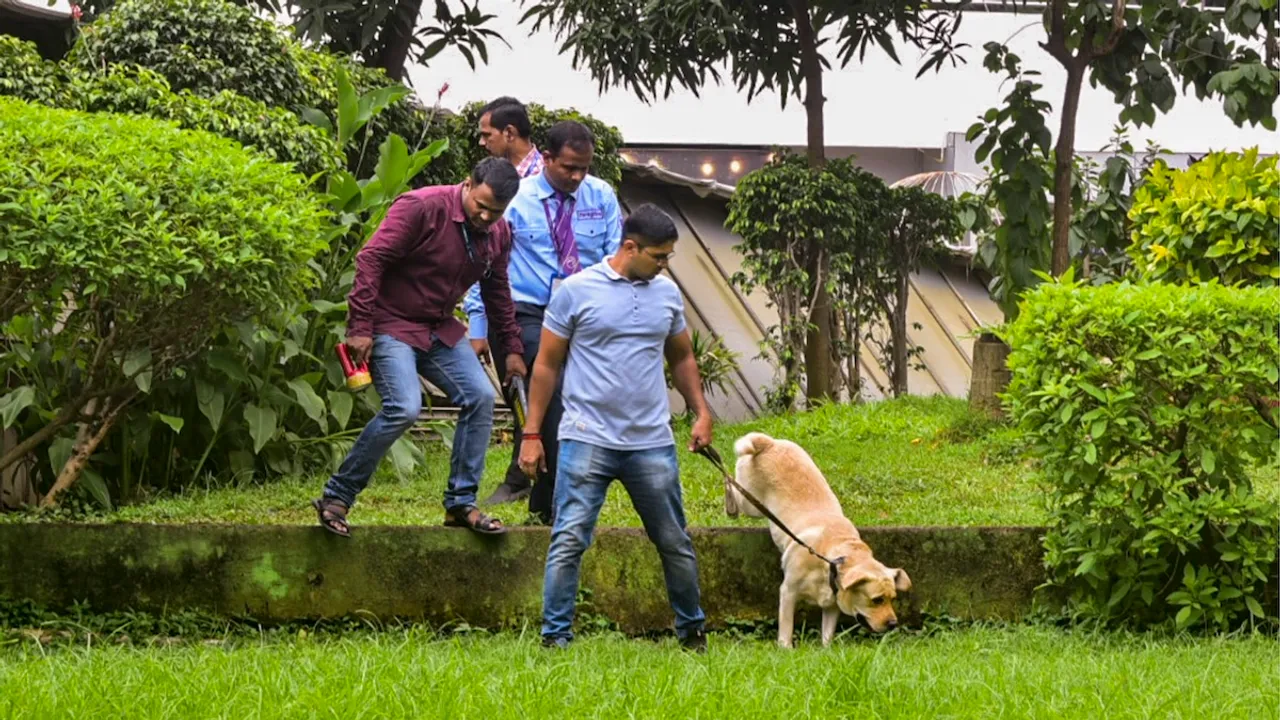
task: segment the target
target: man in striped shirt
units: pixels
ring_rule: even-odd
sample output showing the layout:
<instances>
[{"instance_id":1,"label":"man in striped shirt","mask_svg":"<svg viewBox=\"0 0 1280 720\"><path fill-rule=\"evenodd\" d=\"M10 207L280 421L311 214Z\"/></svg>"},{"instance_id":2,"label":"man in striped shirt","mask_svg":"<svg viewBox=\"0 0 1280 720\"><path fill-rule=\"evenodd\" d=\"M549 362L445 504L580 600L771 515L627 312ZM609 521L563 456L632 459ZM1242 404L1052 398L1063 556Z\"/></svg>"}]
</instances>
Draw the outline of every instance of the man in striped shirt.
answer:
<instances>
[{"instance_id":1,"label":"man in striped shirt","mask_svg":"<svg viewBox=\"0 0 1280 720\"><path fill-rule=\"evenodd\" d=\"M525 106L513 97L503 96L491 102L482 109L478 123L480 144L492 157L504 157L515 167L521 179L542 173L544 163L542 154L531 140L531 125Z\"/></svg>"}]
</instances>

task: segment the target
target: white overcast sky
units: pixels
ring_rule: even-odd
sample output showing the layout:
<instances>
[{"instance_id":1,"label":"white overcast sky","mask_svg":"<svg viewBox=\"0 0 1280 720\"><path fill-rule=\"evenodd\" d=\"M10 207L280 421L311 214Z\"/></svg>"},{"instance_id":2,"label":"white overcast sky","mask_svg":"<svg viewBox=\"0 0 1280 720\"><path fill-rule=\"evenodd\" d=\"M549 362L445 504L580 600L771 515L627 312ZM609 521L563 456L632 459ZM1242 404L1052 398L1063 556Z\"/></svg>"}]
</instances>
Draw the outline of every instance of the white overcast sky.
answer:
<instances>
[{"instance_id":1,"label":"white overcast sky","mask_svg":"<svg viewBox=\"0 0 1280 720\"><path fill-rule=\"evenodd\" d=\"M508 95L554 107L575 107L618 126L629 143L804 144L805 138L804 109L794 100L782 111L776 94L763 94L750 103L730 85L705 88L700 99L683 90L651 105L642 104L628 91L614 88L601 95L587 72L573 69L570 55L559 55L554 35L544 31L530 36L528 27L518 24L522 11L518 0L480 0L481 9L498 17L487 26L501 33L513 47L490 42L490 62L473 71L457 51L446 51L432 60L428 68L413 67L409 76L418 93L429 103L442 83L451 85L443 104L456 108L469 101ZM1024 66L1042 71L1042 97L1058 108L1065 80L1064 70L1037 45L1045 37L1036 15L966 14L959 40L969 43L967 65L914 79L919 59L899 49L905 64L899 67L877 50L869 50L866 62L826 74L826 138L829 146L941 147L948 131L964 132L987 108L1000 104L1008 88L981 66L983 42L1012 38L1011 48L1024 59ZM1135 139L1153 138L1171 151L1190 152L1260 146L1264 152L1280 153L1280 137L1260 126L1238 128L1222 114L1220 103L1182 96L1168 115L1159 116L1154 127L1135 131ZM1108 93L1086 85L1077 123L1077 147L1082 150L1098 149L1108 141L1119 111ZM21 0L34 5L46 5L48 0ZM66 9L68 0L56 0L55 7Z\"/></svg>"},{"instance_id":2,"label":"white overcast sky","mask_svg":"<svg viewBox=\"0 0 1280 720\"><path fill-rule=\"evenodd\" d=\"M759 96L750 103L729 84L704 90L700 99L685 91L647 107L626 90L614 89L600 95L588 72L573 70L570 55L559 55L553 34L544 31L530 37L528 27L517 23L522 13L518 0L481 0L481 8L498 16L491 24L513 46L490 45L490 63L472 71L460 54L449 50L433 59L429 67L412 69L411 80L423 98L434 98L435 91L444 81L450 83L446 106L507 94L555 107L572 106L618 126L627 142L759 144L804 144L805 138L804 109L794 101L782 110L776 93ZM973 13L967 14L960 30L969 64L914 80L919 60L899 50L905 65L898 66L877 50L868 50L866 63L826 74L826 144L833 146L942 146L948 131L964 132L987 108L998 105L1009 89L981 66L983 43L1016 35L1010 44L1027 67L1042 71L1043 97L1057 109L1065 83L1065 71L1036 44L1045 37L1036 16ZM1280 152L1278 137L1260 126L1238 128L1222 114L1220 103L1181 96L1172 112L1133 136L1141 140L1152 136L1168 149L1183 152L1261 146L1266 152ZM1119 113L1109 94L1086 85L1077 124L1078 149L1098 149L1107 142Z\"/></svg>"}]
</instances>

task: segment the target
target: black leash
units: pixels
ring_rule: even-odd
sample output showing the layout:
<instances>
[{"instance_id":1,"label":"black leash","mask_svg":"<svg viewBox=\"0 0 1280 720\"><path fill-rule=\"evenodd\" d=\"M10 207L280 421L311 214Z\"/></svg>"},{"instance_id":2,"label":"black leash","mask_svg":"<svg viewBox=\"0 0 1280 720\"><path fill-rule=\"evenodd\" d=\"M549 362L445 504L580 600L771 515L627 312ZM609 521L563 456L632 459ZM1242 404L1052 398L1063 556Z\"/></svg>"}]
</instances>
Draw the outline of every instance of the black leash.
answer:
<instances>
[{"instance_id":1,"label":"black leash","mask_svg":"<svg viewBox=\"0 0 1280 720\"><path fill-rule=\"evenodd\" d=\"M833 594L838 594L839 589L838 576L838 571L845 559L844 557L833 559L827 558L797 536L759 500L742 486L728 473L718 452L714 447L708 445L696 451L700 455L708 459L721 473L726 483L732 486L771 522L775 525L795 542L805 549L811 554L829 565L829 584Z\"/></svg>"}]
</instances>

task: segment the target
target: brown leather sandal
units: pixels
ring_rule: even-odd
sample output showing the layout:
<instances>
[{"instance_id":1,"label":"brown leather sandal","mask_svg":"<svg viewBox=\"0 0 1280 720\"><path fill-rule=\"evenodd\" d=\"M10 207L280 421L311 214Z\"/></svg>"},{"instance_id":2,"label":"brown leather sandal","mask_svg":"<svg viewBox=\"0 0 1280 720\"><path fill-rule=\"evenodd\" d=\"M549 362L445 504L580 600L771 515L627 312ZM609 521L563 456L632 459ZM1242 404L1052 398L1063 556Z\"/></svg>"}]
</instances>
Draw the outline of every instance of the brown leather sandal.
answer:
<instances>
[{"instance_id":1,"label":"brown leather sandal","mask_svg":"<svg viewBox=\"0 0 1280 720\"><path fill-rule=\"evenodd\" d=\"M507 529L501 520L492 517L479 510L476 505L462 505L446 510L444 525L450 527L463 527L481 534L495 535L507 533Z\"/></svg>"},{"instance_id":2,"label":"brown leather sandal","mask_svg":"<svg viewBox=\"0 0 1280 720\"><path fill-rule=\"evenodd\" d=\"M343 502L334 498L320 498L312 501L312 505L317 511L320 524L327 530L342 537L351 538L351 529L347 521L347 513L349 509Z\"/></svg>"}]
</instances>

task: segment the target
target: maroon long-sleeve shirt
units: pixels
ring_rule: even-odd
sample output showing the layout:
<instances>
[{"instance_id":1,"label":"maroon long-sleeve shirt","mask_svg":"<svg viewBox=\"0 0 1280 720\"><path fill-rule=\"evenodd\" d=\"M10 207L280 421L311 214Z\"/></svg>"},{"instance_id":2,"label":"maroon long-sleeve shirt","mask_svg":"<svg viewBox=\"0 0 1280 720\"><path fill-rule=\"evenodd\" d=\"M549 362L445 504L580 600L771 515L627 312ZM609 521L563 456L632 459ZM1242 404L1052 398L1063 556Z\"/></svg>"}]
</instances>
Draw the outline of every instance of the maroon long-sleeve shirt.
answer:
<instances>
[{"instance_id":1,"label":"maroon long-sleeve shirt","mask_svg":"<svg viewBox=\"0 0 1280 720\"><path fill-rule=\"evenodd\" d=\"M396 199L376 232L357 254L354 285L348 297L348 337L386 334L424 351L431 347L433 335L451 347L465 336L465 327L452 313L466 290L478 280L487 315L508 353L524 353L508 282L508 264L512 241L507 220L500 220L483 233L465 226L461 185L428 187L408 192ZM466 237L470 236L471 252L467 250Z\"/></svg>"}]
</instances>

